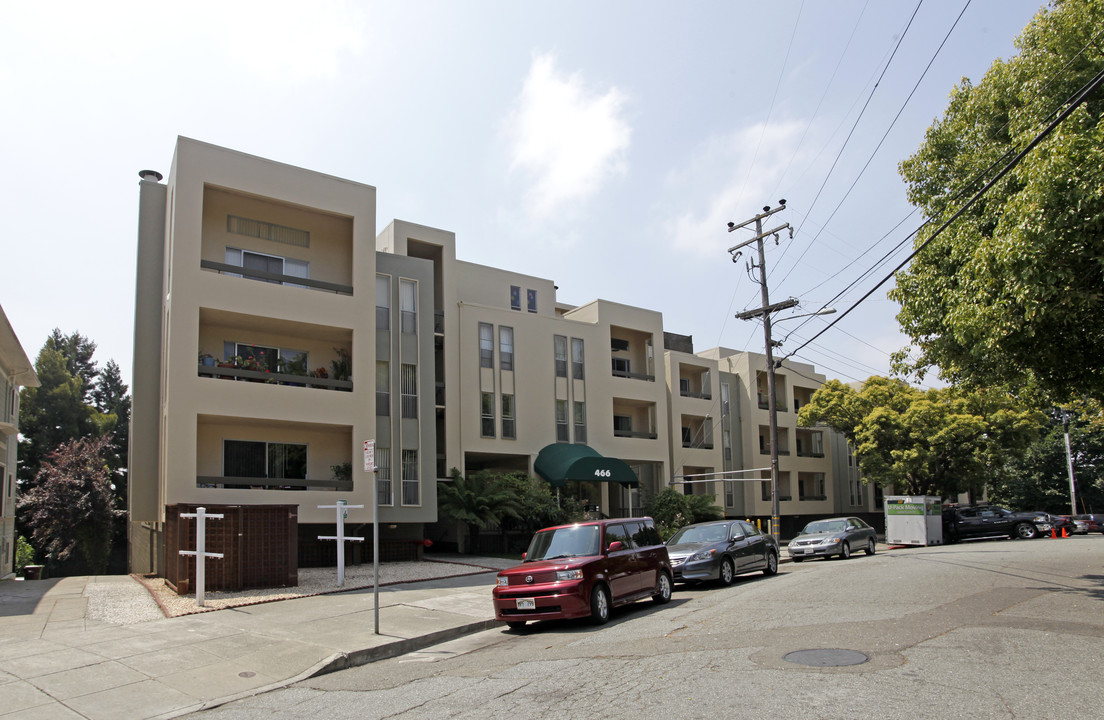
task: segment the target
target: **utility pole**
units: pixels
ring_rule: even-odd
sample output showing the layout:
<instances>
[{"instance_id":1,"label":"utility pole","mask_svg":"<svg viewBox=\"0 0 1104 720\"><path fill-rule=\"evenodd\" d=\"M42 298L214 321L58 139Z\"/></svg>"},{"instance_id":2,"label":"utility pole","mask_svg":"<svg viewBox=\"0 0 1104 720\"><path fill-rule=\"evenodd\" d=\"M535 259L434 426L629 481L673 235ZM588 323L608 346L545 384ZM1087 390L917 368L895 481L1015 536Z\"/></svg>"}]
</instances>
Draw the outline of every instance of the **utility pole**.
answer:
<instances>
[{"instance_id":1,"label":"utility pole","mask_svg":"<svg viewBox=\"0 0 1104 720\"><path fill-rule=\"evenodd\" d=\"M1064 438L1070 491L1071 515L1077 515L1075 480L1069 433L1069 412L1063 411Z\"/></svg>"},{"instance_id":2,"label":"utility pole","mask_svg":"<svg viewBox=\"0 0 1104 720\"><path fill-rule=\"evenodd\" d=\"M737 314L736 318L745 320L762 316L764 331L768 386L768 403L771 456L771 531L776 540L780 540L780 514L778 484L779 475L778 464L778 434L775 389L775 363L773 357L773 342L771 334L771 313L798 305L798 300L794 298L772 305L769 298L765 260L764 239L773 235L776 245L779 241L779 233L787 229L792 240L793 228L787 223L765 232L762 228L762 221L786 208L784 198L776 208L764 207L763 212L740 224L728 223L729 232L755 224L755 236L728 249L734 263L742 255L740 249L753 243L757 244L758 262L750 261L747 267L749 273L756 268L758 272L758 282L761 288L761 307L756 309Z\"/></svg>"}]
</instances>

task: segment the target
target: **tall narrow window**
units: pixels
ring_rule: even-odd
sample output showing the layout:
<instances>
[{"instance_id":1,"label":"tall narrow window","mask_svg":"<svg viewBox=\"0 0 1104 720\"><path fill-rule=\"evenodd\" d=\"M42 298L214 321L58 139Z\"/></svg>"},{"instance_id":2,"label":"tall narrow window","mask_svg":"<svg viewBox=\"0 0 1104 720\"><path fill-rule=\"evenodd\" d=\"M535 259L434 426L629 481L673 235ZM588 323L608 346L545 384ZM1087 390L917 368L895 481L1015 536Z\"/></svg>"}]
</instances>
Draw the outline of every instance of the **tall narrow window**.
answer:
<instances>
[{"instance_id":1,"label":"tall narrow window","mask_svg":"<svg viewBox=\"0 0 1104 720\"><path fill-rule=\"evenodd\" d=\"M556 424L556 438L557 442L569 442L568 413L566 400L555 400Z\"/></svg>"},{"instance_id":2,"label":"tall narrow window","mask_svg":"<svg viewBox=\"0 0 1104 720\"><path fill-rule=\"evenodd\" d=\"M516 439L515 408L515 396L511 394L502 394L502 437L506 439Z\"/></svg>"},{"instance_id":3,"label":"tall narrow window","mask_svg":"<svg viewBox=\"0 0 1104 720\"><path fill-rule=\"evenodd\" d=\"M521 287L512 285L510 288L510 306L512 310L521 311Z\"/></svg>"},{"instance_id":4,"label":"tall narrow window","mask_svg":"<svg viewBox=\"0 0 1104 720\"><path fill-rule=\"evenodd\" d=\"M377 447L375 453L377 487L378 501L380 505L389 506L393 504L391 448Z\"/></svg>"},{"instance_id":5,"label":"tall narrow window","mask_svg":"<svg viewBox=\"0 0 1104 720\"><path fill-rule=\"evenodd\" d=\"M416 283L411 280L400 279L400 300L401 322L401 332L404 334L415 334L417 322L416 297Z\"/></svg>"},{"instance_id":6,"label":"tall narrow window","mask_svg":"<svg viewBox=\"0 0 1104 720\"><path fill-rule=\"evenodd\" d=\"M481 392L481 437L495 437L494 392Z\"/></svg>"},{"instance_id":7,"label":"tall narrow window","mask_svg":"<svg viewBox=\"0 0 1104 720\"><path fill-rule=\"evenodd\" d=\"M499 327L500 350L499 357L501 370L513 370L514 345L513 332L512 328L508 327Z\"/></svg>"},{"instance_id":8,"label":"tall narrow window","mask_svg":"<svg viewBox=\"0 0 1104 720\"><path fill-rule=\"evenodd\" d=\"M414 449L403 449L402 454L402 505L418 505L420 501L420 488L418 468L418 451Z\"/></svg>"},{"instance_id":9,"label":"tall narrow window","mask_svg":"<svg viewBox=\"0 0 1104 720\"><path fill-rule=\"evenodd\" d=\"M533 313L538 312L537 303L537 291L533 289L527 289L527 306L528 312Z\"/></svg>"},{"instance_id":10,"label":"tall narrow window","mask_svg":"<svg viewBox=\"0 0 1104 720\"><path fill-rule=\"evenodd\" d=\"M390 330L391 291L391 277L387 275L376 274L376 330Z\"/></svg>"},{"instance_id":11,"label":"tall narrow window","mask_svg":"<svg viewBox=\"0 0 1104 720\"><path fill-rule=\"evenodd\" d=\"M377 361L376 366L376 416L385 417L390 415L390 383L389 362L385 361Z\"/></svg>"},{"instance_id":12,"label":"tall narrow window","mask_svg":"<svg viewBox=\"0 0 1104 720\"><path fill-rule=\"evenodd\" d=\"M486 323L479 323L478 329L479 333L479 343L480 367L487 368L493 368L493 325Z\"/></svg>"},{"instance_id":13,"label":"tall narrow window","mask_svg":"<svg viewBox=\"0 0 1104 720\"><path fill-rule=\"evenodd\" d=\"M567 377L567 337L555 334L554 342L555 373L556 377Z\"/></svg>"},{"instance_id":14,"label":"tall narrow window","mask_svg":"<svg viewBox=\"0 0 1104 720\"><path fill-rule=\"evenodd\" d=\"M418 418L417 374L415 365L403 363L400 368L401 412L403 418Z\"/></svg>"},{"instance_id":15,"label":"tall narrow window","mask_svg":"<svg viewBox=\"0 0 1104 720\"><path fill-rule=\"evenodd\" d=\"M572 367L572 377L575 379L584 379L584 349L583 340L578 338L571 338Z\"/></svg>"},{"instance_id":16,"label":"tall narrow window","mask_svg":"<svg viewBox=\"0 0 1104 720\"><path fill-rule=\"evenodd\" d=\"M573 418L574 422L574 439L576 443L587 443L585 413L585 404L581 401L575 401Z\"/></svg>"}]
</instances>

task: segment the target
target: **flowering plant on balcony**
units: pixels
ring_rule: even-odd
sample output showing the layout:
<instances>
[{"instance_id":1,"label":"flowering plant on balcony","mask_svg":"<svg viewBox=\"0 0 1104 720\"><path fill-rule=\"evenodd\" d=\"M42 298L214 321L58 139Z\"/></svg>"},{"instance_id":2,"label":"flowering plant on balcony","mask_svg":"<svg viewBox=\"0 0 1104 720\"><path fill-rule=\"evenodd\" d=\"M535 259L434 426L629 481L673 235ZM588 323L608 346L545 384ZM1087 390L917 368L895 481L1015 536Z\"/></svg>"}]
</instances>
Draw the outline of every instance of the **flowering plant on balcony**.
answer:
<instances>
[{"instance_id":1,"label":"flowering plant on balcony","mask_svg":"<svg viewBox=\"0 0 1104 720\"><path fill-rule=\"evenodd\" d=\"M325 367L318 367L310 373L311 377L326 379L324 378L328 378L328 372Z\"/></svg>"}]
</instances>

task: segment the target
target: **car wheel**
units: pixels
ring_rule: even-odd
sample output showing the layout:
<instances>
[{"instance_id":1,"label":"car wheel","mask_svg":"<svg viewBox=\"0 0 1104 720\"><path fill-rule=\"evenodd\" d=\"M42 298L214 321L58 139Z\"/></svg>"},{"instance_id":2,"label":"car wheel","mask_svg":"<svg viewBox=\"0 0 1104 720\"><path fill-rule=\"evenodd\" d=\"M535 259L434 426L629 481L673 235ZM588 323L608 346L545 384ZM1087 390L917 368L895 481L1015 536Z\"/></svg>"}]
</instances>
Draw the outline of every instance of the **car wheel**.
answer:
<instances>
[{"instance_id":1,"label":"car wheel","mask_svg":"<svg viewBox=\"0 0 1104 720\"><path fill-rule=\"evenodd\" d=\"M845 560L849 558L851 553L849 543L845 541L841 543L840 554L840 559Z\"/></svg>"},{"instance_id":2,"label":"car wheel","mask_svg":"<svg viewBox=\"0 0 1104 720\"><path fill-rule=\"evenodd\" d=\"M1015 537L1022 539L1033 539L1039 534L1035 524L1023 522L1025 523L1019 523L1015 526L1014 531Z\"/></svg>"},{"instance_id":3,"label":"car wheel","mask_svg":"<svg viewBox=\"0 0 1104 720\"><path fill-rule=\"evenodd\" d=\"M722 585L730 585L733 581L735 577L734 567L731 558L725 557L722 561L719 573L719 579Z\"/></svg>"},{"instance_id":4,"label":"car wheel","mask_svg":"<svg viewBox=\"0 0 1104 720\"><path fill-rule=\"evenodd\" d=\"M605 586L601 584L596 584L592 590L591 599L591 619L592 623L600 625L607 622L610 615L610 600L609 593Z\"/></svg>"},{"instance_id":5,"label":"car wheel","mask_svg":"<svg viewBox=\"0 0 1104 720\"><path fill-rule=\"evenodd\" d=\"M768 576L775 575L778 570L778 557L776 553L772 551L768 551L767 556L767 562L766 566L763 570L763 574Z\"/></svg>"},{"instance_id":6,"label":"car wheel","mask_svg":"<svg viewBox=\"0 0 1104 720\"><path fill-rule=\"evenodd\" d=\"M512 630L519 630L525 627L527 621L509 621L505 624L507 624L508 628Z\"/></svg>"},{"instance_id":7,"label":"car wheel","mask_svg":"<svg viewBox=\"0 0 1104 720\"><path fill-rule=\"evenodd\" d=\"M868 540L867 546L865 550L865 555L871 556L875 554L875 542L872 538Z\"/></svg>"},{"instance_id":8,"label":"car wheel","mask_svg":"<svg viewBox=\"0 0 1104 720\"><path fill-rule=\"evenodd\" d=\"M670 601L672 594L672 583L670 577L664 572L660 572L658 579L658 590L656 594L652 596L652 600L657 604L665 604Z\"/></svg>"}]
</instances>

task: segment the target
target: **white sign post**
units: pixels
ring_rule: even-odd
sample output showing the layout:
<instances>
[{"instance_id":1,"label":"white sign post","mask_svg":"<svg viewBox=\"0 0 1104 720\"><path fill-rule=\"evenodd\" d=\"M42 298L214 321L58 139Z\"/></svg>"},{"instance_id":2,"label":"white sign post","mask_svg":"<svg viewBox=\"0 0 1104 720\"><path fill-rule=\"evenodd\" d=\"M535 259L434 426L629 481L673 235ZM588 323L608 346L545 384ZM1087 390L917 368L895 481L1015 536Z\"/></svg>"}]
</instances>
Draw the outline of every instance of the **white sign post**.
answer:
<instances>
[{"instance_id":1,"label":"white sign post","mask_svg":"<svg viewBox=\"0 0 1104 720\"><path fill-rule=\"evenodd\" d=\"M337 536L318 536L318 540L337 540L337 563L338 587L344 587L345 562L344 557L344 541L363 541L364 537L345 536L344 531L344 525L347 514L347 508L363 508L363 505L349 505L343 500L338 500L336 505L324 505L316 506L320 509L336 508Z\"/></svg>"},{"instance_id":2,"label":"white sign post","mask_svg":"<svg viewBox=\"0 0 1104 720\"><path fill-rule=\"evenodd\" d=\"M379 625L379 510L378 477L377 469L374 462L374 440L365 440L364 445L364 471L373 475L372 492L373 562L374 630L375 634L380 634Z\"/></svg>"},{"instance_id":3,"label":"white sign post","mask_svg":"<svg viewBox=\"0 0 1104 720\"><path fill-rule=\"evenodd\" d=\"M179 517L196 519L196 551L179 550L179 555L196 556L196 603L198 607L205 607L205 559L209 557L221 559L225 556L221 553L205 552L205 522L207 518L218 519L223 519L224 515L220 514L207 514L205 507L198 507L196 513L181 513Z\"/></svg>"}]
</instances>

